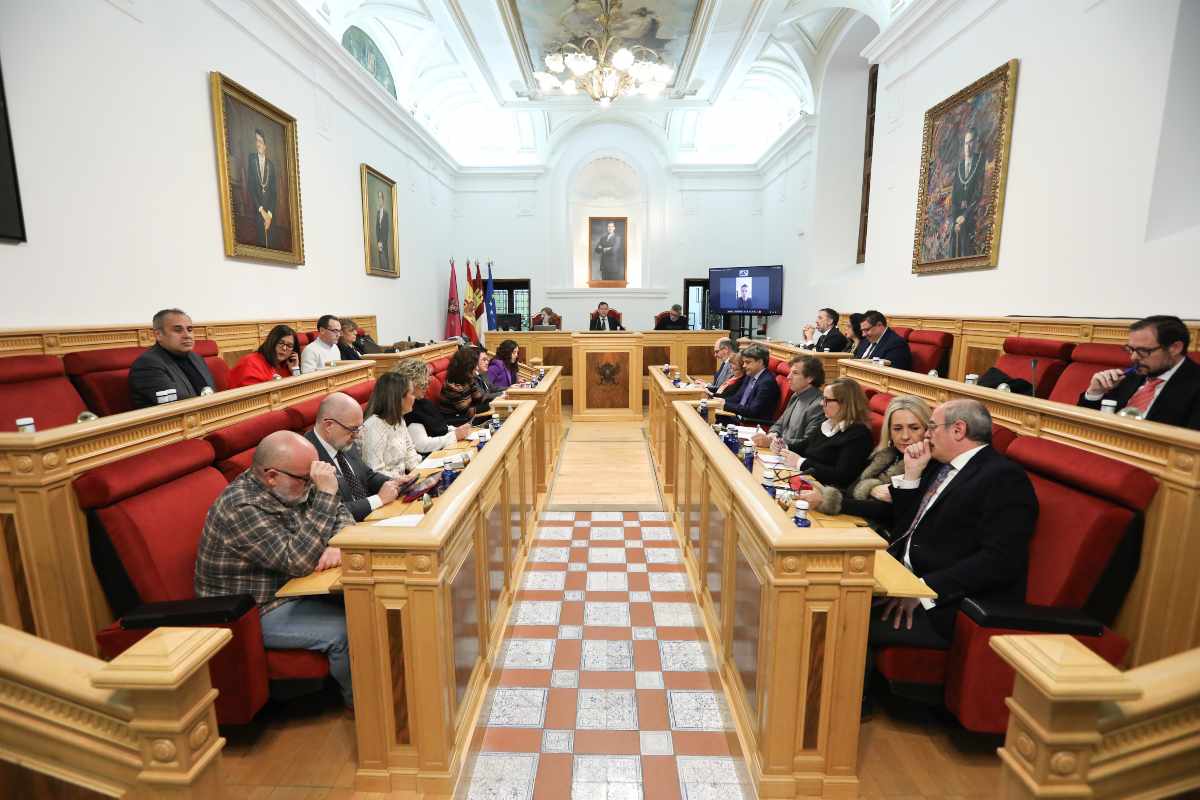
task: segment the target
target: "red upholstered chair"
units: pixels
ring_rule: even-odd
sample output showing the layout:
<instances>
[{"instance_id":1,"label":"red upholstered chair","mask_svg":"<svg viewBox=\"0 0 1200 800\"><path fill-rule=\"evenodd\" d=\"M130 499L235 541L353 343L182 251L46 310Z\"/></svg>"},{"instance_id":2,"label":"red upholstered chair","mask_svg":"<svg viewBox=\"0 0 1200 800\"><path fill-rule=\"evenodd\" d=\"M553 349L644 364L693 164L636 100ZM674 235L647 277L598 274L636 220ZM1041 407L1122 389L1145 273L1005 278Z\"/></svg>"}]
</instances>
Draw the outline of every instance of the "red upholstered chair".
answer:
<instances>
[{"instance_id":1,"label":"red upholstered chair","mask_svg":"<svg viewBox=\"0 0 1200 800\"><path fill-rule=\"evenodd\" d=\"M366 406L373 392L376 380L372 380L364 381L341 389L341 391L349 395L359 402L365 411Z\"/></svg>"},{"instance_id":2,"label":"red upholstered chair","mask_svg":"<svg viewBox=\"0 0 1200 800\"><path fill-rule=\"evenodd\" d=\"M264 413L214 432L206 438L214 450L215 466L229 482L237 477L251 465L257 445L266 436L279 430L296 429L302 416L290 414L285 410L275 410Z\"/></svg>"},{"instance_id":3,"label":"red upholstered chair","mask_svg":"<svg viewBox=\"0 0 1200 800\"><path fill-rule=\"evenodd\" d=\"M296 343L295 352L298 352L311 341L309 333L297 331L295 334Z\"/></svg>"},{"instance_id":4,"label":"red upholstered chair","mask_svg":"<svg viewBox=\"0 0 1200 800\"><path fill-rule=\"evenodd\" d=\"M430 364L433 369L433 374L431 378L426 392L425 397L435 404L439 403L442 388L445 382L446 376L450 361L449 357L434 359Z\"/></svg>"},{"instance_id":5,"label":"red upholstered chair","mask_svg":"<svg viewBox=\"0 0 1200 800\"><path fill-rule=\"evenodd\" d=\"M74 485L80 504L103 529L143 604L96 635L102 656L109 659L124 651L154 627L172 625L224 627L233 631L233 641L219 652L211 662L213 684L219 691L215 709L222 725L248 723L267 700L268 680L323 679L328 673L328 661L322 653L303 650L264 650L258 608L247 594L220 598L194 598L193 585L196 551L207 511L227 484L220 472L213 468L214 448L206 440L187 440L100 467L77 478Z\"/></svg>"},{"instance_id":6,"label":"red upholstered chair","mask_svg":"<svg viewBox=\"0 0 1200 800\"><path fill-rule=\"evenodd\" d=\"M772 421L779 418L790 400L791 390L788 375L791 365L786 361L770 355L768 362L768 367L780 389L780 399L775 410Z\"/></svg>"},{"instance_id":7,"label":"red upholstered chair","mask_svg":"<svg viewBox=\"0 0 1200 800\"><path fill-rule=\"evenodd\" d=\"M623 326L622 313L610 306L609 311L609 316L616 319L617 324ZM595 320L598 316L598 312L594 310L590 314L590 320Z\"/></svg>"},{"instance_id":8,"label":"red upholstered chair","mask_svg":"<svg viewBox=\"0 0 1200 800\"><path fill-rule=\"evenodd\" d=\"M561 330L562 328L562 319L560 315L554 314L547 320L543 314L539 313L534 315L531 321L531 326L546 325L552 325Z\"/></svg>"},{"instance_id":9,"label":"red upholstered chair","mask_svg":"<svg viewBox=\"0 0 1200 800\"><path fill-rule=\"evenodd\" d=\"M316 414L320 404L324 398L324 394L282 409L291 419L290 428L301 433L307 432L314 426Z\"/></svg>"},{"instance_id":10,"label":"red upholstered chair","mask_svg":"<svg viewBox=\"0 0 1200 800\"><path fill-rule=\"evenodd\" d=\"M872 432L874 442L878 444L883 434L882 427L887 408L894 396L889 393L874 391L868 400L868 424Z\"/></svg>"},{"instance_id":11,"label":"red upholstered chair","mask_svg":"<svg viewBox=\"0 0 1200 800\"><path fill-rule=\"evenodd\" d=\"M68 353L63 358L64 367L88 407L101 417L132 410L133 406L128 381L129 372L132 364L146 349L139 347L123 347Z\"/></svg>"},{"instance_id":12,"label":"red upholstered chair","mask_svg":"<svg viewBox=\"0 0 1200 800\"><path fill-rule=\"evenodd\" d=\"M212 340L195 340L195 352L203 358L213 377L215 391L225 391L229 385L230 369L219 353L217 343Z\"/></svg>"},{"instance_id":13,"label":"red upholstered chair","mask_svg":"<svg viewBox=\"0 0 1200 800\"><path fill-rule=\"evenodd\" d=\"M1025 604L965 599L956 618L953 642L949 651L896 647L880 649L875 655L875 667L896 687L942 685L944 703L967 729L1000 734L1007 728L1008 712L1004 700L1013 689L1013 672L990 648L987 640L996 635L1024 633L1068 633L1116 666L1124 656L1128 642L1108 628L1132 580L1144 512L1157 490L1157 481L1147 472L1122 462L1045 439L1017 436L1007 449L1007 456L1026 468L1039 501L1039 516L1030 547L1030 559Z\"/></svg>"},{"instance_id":14,"label":"red upholstered chair","mask_svg":"<svg viewBox=\"0 0 1200 800\"><path fill-rule=\"evenodd\" d=\"M913 331L913 328L902 326L888 326L896 333L903 338L907 340Z\"/></svg>"},{"instance_id":15,"label":"red upholstered chair","mask_svg":"<svg viewBox=\"0 0 1200 800\"><path fill-rule=\"evenodd\" d=\"M1056 382L1047 399L1076 406L1080 396L1086 389L1095 373L1099 371L1114 368L1123 369L1130 366L1130 358L1121 345L1109 344L1082 343L1075 346L1071 356L1071 362L1065 368Z\"/></svg>"},{"instance_id":16,"label":"red upholstered chair","mask_svg":"<svg viewBox=\"0 0 1200 800\"><path fill-rule=\"evenodd\" d=\"M945 377L948 372L947 368L950 351L953 345L953 335L948 332L913 330L907 337L912 357L912 371L925 374L932 370L937 370L940 376Z\"/></svg>"},{"instance_id":17,"label":"red upholstered chair","mask_svg":"<svg viewBox=\"0 0 1200 800\"><path fill-rule=\"evenodd\" d=\"M993 366L1009 376L1029 381L1033 384L1035 397L1047 398L1058 378L1065 368L1074 348L1074 343L1049 340L1018 337L1008 337L1003 342L1004 352ZM1033 365L1036 360L1036 371Z\"/></svg>"},{"instance_id":18,"label":"red upholstered chair","mask_svg":"<svg viewBox=\"0 0 1200 800\"><path fill-rule=\"evenodd\" d=\"M16 418L33 417L37 429L42 430L74 423L80 413L86 410L85 403L66 375L61 359L54 356L16 356L0 359L0 431L16 431Z\"/></svg>"}]
</instances>

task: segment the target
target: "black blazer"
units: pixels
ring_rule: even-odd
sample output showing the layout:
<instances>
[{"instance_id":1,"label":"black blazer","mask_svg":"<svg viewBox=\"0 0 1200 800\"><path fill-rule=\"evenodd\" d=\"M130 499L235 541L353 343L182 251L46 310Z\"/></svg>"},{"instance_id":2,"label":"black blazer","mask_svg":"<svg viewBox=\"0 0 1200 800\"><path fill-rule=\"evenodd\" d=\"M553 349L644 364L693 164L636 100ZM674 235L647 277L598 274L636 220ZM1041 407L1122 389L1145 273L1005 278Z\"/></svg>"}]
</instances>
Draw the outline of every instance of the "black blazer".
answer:
<instances>
[{"instance_id":1,"label":"black blazer","mask_svg":"<svg viewBox=\"0 0 1200 800\"><path fill-rule=\"evenodd\" d=\"M610 314L608 317L609 330L625 330L617 318ZM595 331L602 330L600 326L600 316L591 318L590 323L589 330Z\"/></svg>"},{"instance_id":2,"label":"black blazer","mask_svg":"<svg viewBox=\"0 0 1200 800\"><path fill-rule=\"evenodd\" d=\"M911 352L908 342L888 327L870 355L871 358L880 358L889 360L893 368L904 370L911 370L912 362ZM864 354L870 347L870 342L864 337L855 351L855 357L862 358Z\"/></svg>"},{"instance_id":3,"label":"black blazer","mask_svg":"<svg viewBox=\"0 0 1200 800\"><path fill-rule=\"evenodd\" d=\"M811 347L806 345L803 349L809 349L815 351L821 351L827 348L832 352L843 352L846 348L847 344L847 340L844 334L838 328L834 327L828 331L818 336Z\"/></svg>"},{"instance_id":4,"label":"black blazer","mask_svg":"<svg viewBox=\"0 0 1200 800\"><path fill-rule=\"evenodd\" d=\"M384 483L390 480L389 476L371 469L350 449L342 454L366 491L362 497L351 497L347 478L339 470L338 475L339 496L343 505L358 523L363 520L372 512L368 497L377 493ZM331 458L317 437L315 431L311 430L304 435L315 447L320 460L338 467L337 463Z\"/></svg>"},{"instance_id":5,"label":"black blazer","mask_svg":"<svg viewBox=\"0 0 1200 800\"><path fill-rule=\"evenodd\" d=\"M843 490L856 481L867 463L873 445L871 432L867 424L858 423L827 437L819 428L797 444L793 451L806 459L799 469L802 474L812 475L817 481Z\"/></svg>"},{"instance_id":6,"label":"black blazer","mask_svg":"<svg viewBox=\"0 0 1200 800\"><path fill-rule=\"evenodd\" d=\"M169 352L157 344L150 348L135 360L131 367L128 379L133 408L153 407L157 402L156 391L175 388L179 401L199 396L190 380ZM189 352L187 358L210 387L216 390L215 382L203 358L194 352Z\"/></svg>"},{"instance_id":7,"label":"black blazer","mask_svg":"<svg viewBox=\"0 0 1200 800\"><path fill-rule=\"evenodd\" d=\"M1147 419L1155 422L1200 430L1200 366L1187 357L1173 376L1162 388L1149 411ZM1146 378L1135 373L1127 376L1099 401L1093 402L1087 400L1084 392L1079 396L1078 405L1099 410L1103 399L1116 399L1118 410L1125 406L1139 387L1145 382Z\"/></svg>"},{"instance_id":8,"label":"black blazer","mask_svg":"<svg viewBox=\"0 0 1200 800\"><path fill-rule=\"evenodd\" d=\"M669 314L664 316L655 322L654 330L688 330L688 319L682 315L676 320L672 321Z\"/></svg>"},{"instance_id":9,"label":"black blazer","mask_svg":"<svg viewBox=\"0 0 1200 800\"><path fill-rule=\"evenodd\" d=\"M362 354L353 346L344 344L339 340L337 345L339 350L341 360L362 360Z\"/></svg>"},{"instance_id":10,"label":"black blazer","mask_svg":"<svg viewBox=\"0 0 1200 800\"><path fill-rule=\"evenodd\" d=\"M739 382L737 391L727 395L724 410L752 420L774 420L780 397L780 389L771 370L764 367L757 380L749 397L744 404L738 404L746 381L752 380L748 374Z\"/></svg>"},{"instance_id":11,"label":"black blazer","mask_svg":"<svg viewBox=\"0 0 1200 800\"><path fill-rule=\"evenodd\" d=\"M938 593L937 608L957 607L965 597L1025 602L1029 544L1038 518L1038 502L1030 481L1024 470L989 446L975 454L928 509L913 534L910 555L913 571ZM942 464L931 459L917 489L891 489L894 511L893 542L888 549L902 563L908 539L903 538L914 518L925 493Z\"/></svg>"}]
</instances>

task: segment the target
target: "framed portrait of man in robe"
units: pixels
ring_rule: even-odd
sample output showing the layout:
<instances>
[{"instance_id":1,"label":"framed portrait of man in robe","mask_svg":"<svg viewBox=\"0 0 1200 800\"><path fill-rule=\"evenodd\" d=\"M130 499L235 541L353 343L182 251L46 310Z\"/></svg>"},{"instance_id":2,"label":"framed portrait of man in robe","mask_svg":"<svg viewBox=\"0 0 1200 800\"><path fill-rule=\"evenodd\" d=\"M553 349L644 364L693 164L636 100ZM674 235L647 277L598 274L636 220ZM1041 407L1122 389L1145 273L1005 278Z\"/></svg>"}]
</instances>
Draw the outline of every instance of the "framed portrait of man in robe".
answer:
<instances>
[{"instance_id":1,"label":"framed portrait of man in robe","mask_svg":"<svg viewBox=\"0 0 1200 800\"><path fill-rule=\"evenodd\" d=\"M399 264L396 243L397 215L397 200L396 183L384 174L364 163L360 167L366 273L370 275L394 278L399 277Z\"/></svg>"},{"instance_id":2,"label":"framed portrait of man in robe","mask_svg":"<svg viewBox=\"0 0 1200 800\"><path fill-rule=\"evenodd\" d=\"M298 265L304 263L304 254L301 215L296 120L292 117L217 71L210 74L225 255Z\"/></svg>"},{"instance_id":3,"label":"framed portrait of man in robe","mask_svg":"<svg viewBox=\"0 0 1200 800\"><path fill-rule=\"evenodd\" d=\"M627 237L628 221L626 217L589 217L588 230L589 264L589 288L623 288L627 286Z\"/></svg>"},{"instance_id":4,"label":"framed portrait of man in robe","mask_svg":"<svg viewBox=\"0 0 1200 800\"><path fill-rule=\"evenodd\" d=\"M925 112L912 271L921 274L988 268L997 266L1011 138L1018 65L1015 58Z\"/></svg>"}]
</instances>

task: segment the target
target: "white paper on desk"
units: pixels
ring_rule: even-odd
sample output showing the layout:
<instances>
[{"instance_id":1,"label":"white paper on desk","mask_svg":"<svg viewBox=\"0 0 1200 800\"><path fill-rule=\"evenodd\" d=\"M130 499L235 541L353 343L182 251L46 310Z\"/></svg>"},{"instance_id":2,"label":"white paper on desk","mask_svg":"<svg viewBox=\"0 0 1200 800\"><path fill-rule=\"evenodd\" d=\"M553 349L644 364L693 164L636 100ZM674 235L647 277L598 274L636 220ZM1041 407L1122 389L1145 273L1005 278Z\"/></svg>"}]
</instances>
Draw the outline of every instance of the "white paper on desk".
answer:
<instances>
[{"instance_id":1,"label":"white paper on desk","mask_svg":"<svg viewBox=\"0 0 1200 800\"><path fill-rule=\"evenodd\" d=\"M760 454L758 457L763 464L769 466L776 466L784 463L784 458L780 456L772 454Z\"/></svg>"},{"instance_id":2,"label":"white paper on desk","mask_svg":"<svg viewBox=\"0 0 1200 800\"><path fill-rule=\"evenodd\" d=\"M761 432L757 427L751 426L733 426L741 439L751 439L756 434Z\"/></svg>"},{"instance_id":3,"label":"white paper on desk","mask_svg":"<svg viewBox=\"0 0 1200 800\"><path fill-rule=\"evenodd\" d=\"M374 524L378 526L405 527L416 527L424 517L420 514L411 514L387 518Z\"/></svg>"},{"instance_id":4,"label":"white paper on desk","mask_svg":"<svg viewBox=\"0 0 1200 800\"><path fill-rule=\"evenodd\" d=\"M481 430L473 430L467 437L468 440L473 441L477 441L481 435Z\"/></svg>"},{"instance_id":5,"label":"white paper on desk","mask_svg":"<svg viewBox=\"0 0 1200 800\"><path fill-rule=\"evenodd\" d=\"M427 457L416 467L419 469L438 469L442 468L447 458L441 458Z\"/></svg>"}]
</instances>

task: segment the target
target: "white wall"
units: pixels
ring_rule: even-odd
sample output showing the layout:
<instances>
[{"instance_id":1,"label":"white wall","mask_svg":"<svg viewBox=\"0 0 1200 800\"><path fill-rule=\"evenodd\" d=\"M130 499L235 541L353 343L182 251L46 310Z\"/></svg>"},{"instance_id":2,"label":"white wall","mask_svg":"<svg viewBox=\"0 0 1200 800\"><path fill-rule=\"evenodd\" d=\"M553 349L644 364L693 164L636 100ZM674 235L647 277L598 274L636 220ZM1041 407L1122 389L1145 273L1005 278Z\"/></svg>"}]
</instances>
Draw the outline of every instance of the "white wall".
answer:
<instances>
[{"instance_id":1,"label":"white wall","mask_svg":"<svg viewBox=\"0 0 1200 800\"><path fill-rule=\"evenodd\" d=\"M0 304L3 326L68 325L146 321L159 307L180 305L199 321L334 313L374 313L384 338L441 336L445 305L416 299L446 296L452 180L435 157L366 99L320 54L305 50L279 22L270 20L241 0L132 4L137 20L104 0L42 0L0 4L0 49L29 242L0 246L0 263L10 287ZM297 118L306 263L298 269L228 258L223 255L208 71L219 70ZM396 179L400 187L400 281L364 275L359 168L364 161Z\"/></svg>"}]
</instances>

